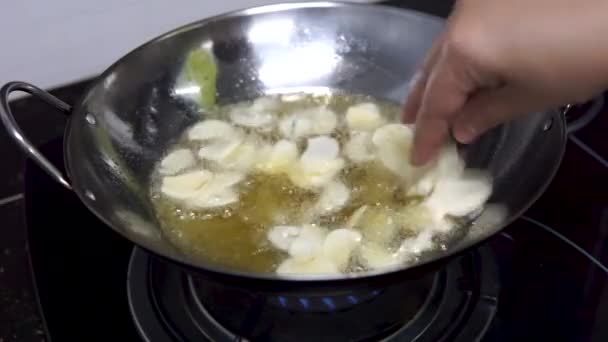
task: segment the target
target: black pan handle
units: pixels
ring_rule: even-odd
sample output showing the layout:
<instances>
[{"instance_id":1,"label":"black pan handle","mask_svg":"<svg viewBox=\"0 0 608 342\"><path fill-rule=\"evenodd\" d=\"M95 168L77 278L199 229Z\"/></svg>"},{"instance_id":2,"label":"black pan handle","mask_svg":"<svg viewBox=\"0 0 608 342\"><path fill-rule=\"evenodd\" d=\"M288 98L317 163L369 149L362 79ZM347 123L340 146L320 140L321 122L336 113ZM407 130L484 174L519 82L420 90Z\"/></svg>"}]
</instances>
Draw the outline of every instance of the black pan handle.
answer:
<instances>
[{"instance_id":1,"label":"black pan handle","mask_svg":"<svg viewBox=\"0 0 608 342\"><path fill-rule=\"evenodd\" d=\"M37 97L52 106L67 114L71 113L71 106L60 100L49 93L33 85L23 82L9 82L0 89L0 120L5 127L9 135L26 154L27 156L31 158L46 172L54 179L69 190L71 190L71 186L62 173L43 155L38 150L25 136L19 127L15 120L9 104L9 95L15 91L22 91Z\"/></svg>"}]
</instances>

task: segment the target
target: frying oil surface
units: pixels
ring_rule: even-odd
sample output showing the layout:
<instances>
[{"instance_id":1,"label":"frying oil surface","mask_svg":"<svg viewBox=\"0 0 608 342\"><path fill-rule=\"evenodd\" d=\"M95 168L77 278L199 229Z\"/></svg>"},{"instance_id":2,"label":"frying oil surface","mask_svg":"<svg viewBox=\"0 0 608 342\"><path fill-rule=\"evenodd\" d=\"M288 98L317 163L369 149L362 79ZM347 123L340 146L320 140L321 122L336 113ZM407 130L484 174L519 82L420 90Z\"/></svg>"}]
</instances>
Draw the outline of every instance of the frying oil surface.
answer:
<instances>
[{"instance_id":1,"label":"frying oil surface","mask_svg":"<svg viewBox=\"0 0 608 342\"><path fill-rule=\"evenodd\" d=\"M151 197L165 236L192 259L216 264L237 270L286 274L330 274L355 272L393 266L413 260L423 251L435 248L435 235L446 233L454 227L449 215L458 216L440 200L429 201L440 178L438 165L422 169L406 166L411 129L396 124L400 108L396 105L360 96L342 95L317 96L301 94L290 94L222 107L186 132L156 169L151 188ZM444 159L455 164L449 166L458 169L461 162L451 149ZM469 210L478 209L490 192L472 200Z\"/></svg>"}]
</instances>

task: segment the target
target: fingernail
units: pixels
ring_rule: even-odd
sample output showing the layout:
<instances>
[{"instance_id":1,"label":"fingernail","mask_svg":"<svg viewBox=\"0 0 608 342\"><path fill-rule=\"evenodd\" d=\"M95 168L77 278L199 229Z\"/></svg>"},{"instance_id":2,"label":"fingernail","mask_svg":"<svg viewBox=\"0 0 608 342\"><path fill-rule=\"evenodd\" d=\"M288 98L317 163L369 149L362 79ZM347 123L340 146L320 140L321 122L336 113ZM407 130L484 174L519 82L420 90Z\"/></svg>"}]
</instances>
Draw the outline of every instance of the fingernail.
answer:
<instances>
[{"instance_id":1,"label":"fingernail","mask_svg":"<svg viewBox=\"0 0 608 342\"><path fill-rule=\"evenodd\" d=\"M454 130L453 134L455 139L459 142L463 144L468 144L472 142L476 139L478 135L477 131L473 126L469 125L459 125L454 128Z\"/></svg>"}]
</instances>

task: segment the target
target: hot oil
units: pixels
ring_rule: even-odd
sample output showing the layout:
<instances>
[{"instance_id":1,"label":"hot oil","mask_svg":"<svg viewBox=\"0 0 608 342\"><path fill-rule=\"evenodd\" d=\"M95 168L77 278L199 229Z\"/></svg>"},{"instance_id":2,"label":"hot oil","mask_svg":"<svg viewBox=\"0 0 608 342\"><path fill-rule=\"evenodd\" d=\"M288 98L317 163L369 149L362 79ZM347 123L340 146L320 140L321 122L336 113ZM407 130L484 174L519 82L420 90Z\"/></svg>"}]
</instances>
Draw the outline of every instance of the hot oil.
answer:
<instances>
[{"instance_id":1,"label":"hot oil","mask_svg":"<svg viewBox=\"0 0 608 342\"><path fill-rule=\"evenodd\" d=\"M273 272L287 254L272 247L266 238L268 230L277 225L295 225L307 223L317 224L333 229L347 226L353 213L364 205L373 208L369 217L378 227L371 227L371 232L362 231L366 238L382 240L386 244L391 246L399 242L386 240L401 233L397 232L383 234L372 229L385 229L383 221L374 220L374 213L395 213L412 201L403 195L406 184L377 162L370 162L356 165L348 162L338 177L351 189L351 198L348 205L336 213L320 217L310 215L312 207L320 194L296 186L285 176L270 176L253 172L239 185L240 197L238 204L215 210L192 210L158 194L158 179L152 187L152 199L164 234L179 248L196 260L240 270L258 272ZM368 97L337 94L319 96L300 94L282 95L290 101L281 101L277 115L285 115L298 109L321 105L325 105L337 114L340 122L337 131L331 135L343 146L348 136L343 120L343 115L349 106L363 102L373 102L379 107L387 122L394 122L399 112L398 105L375 100ZM232 106L221 107L212 117L223 118ZM277 132L269 132L265 137L274 143L281 138ZM186 147L194 147L184 138L178 143ZM353 264L348 267L353 270L362 268ZM300 143L300 153L305 147L305 143ZM250 104L241 102L235 106Z\"/></svg>"}]
</instances>

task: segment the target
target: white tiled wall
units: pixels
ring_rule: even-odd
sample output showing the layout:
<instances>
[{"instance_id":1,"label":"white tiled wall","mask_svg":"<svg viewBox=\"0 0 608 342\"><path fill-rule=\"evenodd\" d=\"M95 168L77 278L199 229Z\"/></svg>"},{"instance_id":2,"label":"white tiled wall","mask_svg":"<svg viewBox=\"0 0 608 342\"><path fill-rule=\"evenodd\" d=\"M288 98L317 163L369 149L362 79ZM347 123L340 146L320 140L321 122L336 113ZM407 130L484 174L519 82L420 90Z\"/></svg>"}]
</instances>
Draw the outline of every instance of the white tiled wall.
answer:
<instances>
[{"instance_id":1,"label":"white tiled wall","mask_svg":"<svg viewBox=\"0 0 608 342\"><path fill-rule=\"evenodd\" d=\"M231 10L258 5L286 1L276 0L75 0L8 0L1 3L0 12L0 84L11 80L22 80L31 82L41 87L52 87L94 75L98 73L119 57L147 40L171 29L199 19ZM350 0L354 2L373 2L373 0Z\"/></svg>"}]
</instances>

